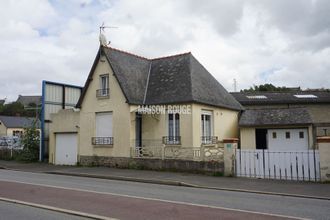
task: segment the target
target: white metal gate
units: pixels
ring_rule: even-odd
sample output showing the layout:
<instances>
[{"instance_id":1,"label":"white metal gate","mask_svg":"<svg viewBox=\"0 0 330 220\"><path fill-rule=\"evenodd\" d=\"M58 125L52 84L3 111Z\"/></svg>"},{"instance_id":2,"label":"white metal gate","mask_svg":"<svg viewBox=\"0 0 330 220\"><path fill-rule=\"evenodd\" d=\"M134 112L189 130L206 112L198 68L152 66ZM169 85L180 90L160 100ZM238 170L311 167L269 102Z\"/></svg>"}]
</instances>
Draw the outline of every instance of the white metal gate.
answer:
<instances>
[{"instance_id":1,"label":"white metal gate","mask_svg":"<svg viewBox=\"0 0 330 220\"><path fill-rule=\"evenodd\" d=\"M246 150L236 149L236 155L235 166L236 176L241 177L259 178L278 179L290 180L307 181L320 181L320 174L319 151L317 150L287 151L254 150Z\"/></svg>"}]
</instances>

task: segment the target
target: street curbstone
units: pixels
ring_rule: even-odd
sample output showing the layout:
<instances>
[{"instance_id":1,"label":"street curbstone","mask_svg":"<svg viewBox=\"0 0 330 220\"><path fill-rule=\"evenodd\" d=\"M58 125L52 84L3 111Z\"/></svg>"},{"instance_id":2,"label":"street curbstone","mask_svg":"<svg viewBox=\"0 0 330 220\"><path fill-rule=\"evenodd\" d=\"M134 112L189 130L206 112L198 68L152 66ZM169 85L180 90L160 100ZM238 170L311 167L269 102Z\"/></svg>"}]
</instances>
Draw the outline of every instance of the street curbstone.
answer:
<instances>
[{"instance_id":1,"label":"street curbstone","mask_svg":"<svg viewBox=\"0 0 330 220\"><path fill-rule=\"evenodd\" d=\"M278 196L295 197L300 198L315 199L326 200L330 200L330 198L328 197L313 196L300 194L281 193L277 192L271 192L254 190L240 189L233 188L215 187L214 187L192 184L180 181L163 180L155 179L147 179L131 177L108 175L107 176L101 175L81 173L74 173L54 171L50 171L46 172L43 173L45 173L59 175L61 175L83 177L102 179L115 180L126 181L146 183L166 185L187 187L205 189L216 190L227 191L238 192L251 193L269 195Z\"/></svg>"}]
</instances>

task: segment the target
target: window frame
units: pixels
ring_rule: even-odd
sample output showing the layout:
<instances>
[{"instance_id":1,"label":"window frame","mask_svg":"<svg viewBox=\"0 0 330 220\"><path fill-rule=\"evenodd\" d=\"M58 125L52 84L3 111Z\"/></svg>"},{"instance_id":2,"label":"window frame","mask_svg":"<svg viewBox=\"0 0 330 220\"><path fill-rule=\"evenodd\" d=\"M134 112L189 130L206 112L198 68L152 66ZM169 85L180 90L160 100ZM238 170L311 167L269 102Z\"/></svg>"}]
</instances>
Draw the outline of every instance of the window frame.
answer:
<instances>
[{"instance_id":1,"label":"window frame","mask_svg":"<svg viewBox=\"0 0 330 220\"><path fill-rule=\"evenodd\" d=\"M103 74L99 76L99 81L100 97L105 97L109 95L109 74Z\"/></svg>"},{"instance_id":2,"label":"window frame","mask_svg":"<svg viewBox=\"0 0 330 220\"><path fill-rule=\"evenodd\" d=\"M277 133L276 132L272 132L272 137L273 139L277 139Z\"/></svg>"},{"instance_id":3,"label":"window frame","mask_svg":"<svg viewBox=\"0 0 330 220\"><path fill-rule=\"evenodd\" d=\"M285 133L285 137L286 139L290 139L291 137L290 131L286 131Z\"/></svg>"},{"instance_id":4,"label":"window frame","mask_svg":"<svg viewBox=\"0 0 330 220\"><path fill-rule=\"evenodd\" d=\"M212 140L207 137L212 137L214 135L213 118L213 111L209 110L202 110L201 113L201 118L200 116L201 124L201 131L202 143L205 144L211 144L212 142ZM210 121L209 128L209 134L207 134L207 129L205 128L209 125L206 124L207 119L206 121L207 115L209 118L209 123ZM203 136L206 139L204 140L203 141Z\"/></svg>"},{"instance_id":5,"label":"window frame","mask_svg":"<svg viewBox=\"0 0 330 220\"><path fill-rule=\"evenodd\" d=\"M167 133L169 138L172 137L173 137L173 140L168 141L171 142L173 142L173 144L177 143L178 145L180 142L180 138L181 134L180 129L180 114L178 113L172 113L168 112L167 117ZM172 116L172 119L169 118ZM172 120L172 124L170 123Z\"/></svg>"}]
</instances>

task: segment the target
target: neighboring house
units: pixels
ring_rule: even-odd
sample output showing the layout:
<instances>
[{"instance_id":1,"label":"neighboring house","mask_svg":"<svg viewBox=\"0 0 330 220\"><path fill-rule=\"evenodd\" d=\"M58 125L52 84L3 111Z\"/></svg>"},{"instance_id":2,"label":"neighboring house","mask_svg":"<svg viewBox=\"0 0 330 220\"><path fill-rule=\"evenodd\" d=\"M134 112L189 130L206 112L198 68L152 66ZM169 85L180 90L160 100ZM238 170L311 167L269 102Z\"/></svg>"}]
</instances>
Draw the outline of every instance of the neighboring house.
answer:
<instances>
[{"instance_id":1,"label":"neighboring house","mask_svg":"<svg viewBox=\"0 0 330 220\"><path fill-rule=\"evenodd\" d=\"M15 101L20 103L25 107L29 107L31 105L39 106L41 103L41 96L27 96L19 95L17 100Z\"/></svg>"},{"instance_id":2,"label":"neighboring house","mask_svg":"<svg viewBox=\"0 0 330 220\"><path fill-rule=\"evenodd\" d=\"M291 91L289 92L249 92L231 93L246 109L242 114L239 121L240 133L240 144L242 149L259 149L282 150L305 150L313 148L316 142L316 137L321 136L330 136L330 92L326 91Z\"/></svg>"},{"instance_id":3,"label":"neighboring house","mask_svg":"<svg viewBox=\"0 0 330 220\"><path fill-rule=\"evenodd\" d=\"M5 99L0 99L0 105L4 105L5 101Z\"/></svg>"},{"instance_id":4,"label":"neighboring house","mask_svg":"<svg viewBox=\"0 0 330 220\"><path fill-rule=\"evenodd\" d=\"M130 157L137 152L143 152L144 148L162 145L167 146L173 146L183 149L187 148L191 149L203 146L217 146L218 142L226 138L238 138L238 116L242 107L197 60L191 53L187 53L154 59L149 59L108 47L101 47L96 57L77 105L80 110L62 110L57 114L52 115L50 127L50 139L49 162L59 164L74 164L78 161L84 165L92 160L107 161L117 158L116 165L121 163L121 159ZM181 114L170 112L175 106L185 108L187 114ZM165 112L153 112L154 106L165 107ZM151 114L141 114L139 106L146 106L145 110Z\"/></svg>"},{"instance_id":5,"label":"neighboring house","mask_svg":"<svg viewBox=\"0 0 330 220\"><path fill-rule=\"evenodd\" d=\"M0 136L20 136L23 134L24 128L31 127L35 121L35 118L20 117L14 116L0 116ZM40 125L39 121L37 124L37 128L39 128L39 123Z\"/></svg>"}]
</instances>

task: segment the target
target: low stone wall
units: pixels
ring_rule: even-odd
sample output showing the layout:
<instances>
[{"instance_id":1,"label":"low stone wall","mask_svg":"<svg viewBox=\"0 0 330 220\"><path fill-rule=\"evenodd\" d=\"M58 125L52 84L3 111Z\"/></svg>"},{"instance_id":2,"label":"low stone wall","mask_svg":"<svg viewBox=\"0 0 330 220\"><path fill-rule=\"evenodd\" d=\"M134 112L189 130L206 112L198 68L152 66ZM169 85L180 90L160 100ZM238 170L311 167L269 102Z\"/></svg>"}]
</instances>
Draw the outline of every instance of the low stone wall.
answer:
<instances>
[{"instance_id":1,"label":"low stone wall","mask_svg":"<svg viewBox=\"0 0 330 220\"><path fill-rule=\"evenodd\" d=\"M120 168L140 169L151 170L158 170L179 171L196 173L217 174L224 174L224 163L215 161L196 161L173 159L153 159L137 158L115 157L91 156L80 156L79 161L80 164L86 166L102 166Z\"/></svg>"}]
</instances>

